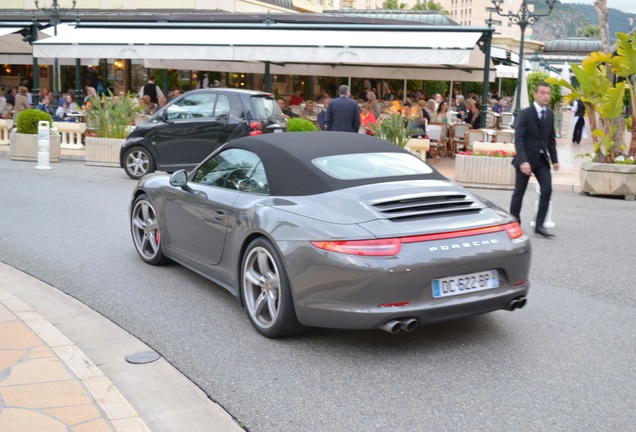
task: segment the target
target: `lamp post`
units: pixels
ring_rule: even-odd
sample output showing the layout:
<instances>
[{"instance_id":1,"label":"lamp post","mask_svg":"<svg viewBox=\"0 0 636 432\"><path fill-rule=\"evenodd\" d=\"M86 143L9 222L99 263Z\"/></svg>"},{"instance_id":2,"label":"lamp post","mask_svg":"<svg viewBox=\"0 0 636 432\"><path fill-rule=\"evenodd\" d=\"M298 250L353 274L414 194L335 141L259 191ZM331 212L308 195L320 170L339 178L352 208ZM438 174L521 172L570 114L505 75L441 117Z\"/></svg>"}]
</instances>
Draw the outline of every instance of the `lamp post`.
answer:
<instances>
[{"instance_id":1,"label":"lamp post","mask_svg":"<svg viewBox=\"0 0 636 432\"><path fill-rule=\"evenodd\" d=\"M40 6L40 0L35 0L35 4L36 8L51 17L50 24L54 26L54 35L57 36L57 25L61 22L60 17L75 8L77 0L72 0L72 8L61 8L57 0L52 0L52 3L50 7ZM53 75L53 106L54 110L58 106L60 93L59 94L58 71L58 59L54 58Z\"/></svg>"},{"instance_id":2,"label":"lamp post","mask_svg":"<svg viewBox=\"0 0 636 432\"><path fill-rule=\"evenodd\" d=\"M498 15L509 18L508 19L511 23L519 26L521 31L520 47L519 54L519 65L517 89L517 96L515 99L515 109L514 113L516 119L521 110L520 103L522 80L522 73L524 73L523 57L524 49L525 30L528 24L533 25L538 18L549 15L552 11L557 0L545 0L549 9L547 13L540 14L536 14L530 11L526 0L523 0L520 9L515 13L508 11L507 13L503 13L502 6L505 0L491 0L494 6Z\"/></svg>"}]
</instances>

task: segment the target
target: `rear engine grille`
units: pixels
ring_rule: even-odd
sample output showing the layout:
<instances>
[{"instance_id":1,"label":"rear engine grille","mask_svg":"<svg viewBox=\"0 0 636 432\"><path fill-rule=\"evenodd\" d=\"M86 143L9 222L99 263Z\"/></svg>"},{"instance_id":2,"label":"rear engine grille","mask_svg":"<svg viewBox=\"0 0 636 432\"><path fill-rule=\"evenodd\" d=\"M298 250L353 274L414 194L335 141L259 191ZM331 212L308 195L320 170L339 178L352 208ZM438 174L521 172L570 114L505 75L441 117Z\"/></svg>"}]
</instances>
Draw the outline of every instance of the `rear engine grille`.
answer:
<instances>
[{"instance_id":1,"label":"rear engine grille","mask_svg":"<svg viewBox=\"0 0 636 432\"><path fill-rule=\"evenodd\" d=\"M482 209L473 200L464 194L458 193L445 193L441 194L412 196L383 201L369 202L370 205L390 220L437 217L472 212L478 212Z\"/></svg>"}]
</instances>

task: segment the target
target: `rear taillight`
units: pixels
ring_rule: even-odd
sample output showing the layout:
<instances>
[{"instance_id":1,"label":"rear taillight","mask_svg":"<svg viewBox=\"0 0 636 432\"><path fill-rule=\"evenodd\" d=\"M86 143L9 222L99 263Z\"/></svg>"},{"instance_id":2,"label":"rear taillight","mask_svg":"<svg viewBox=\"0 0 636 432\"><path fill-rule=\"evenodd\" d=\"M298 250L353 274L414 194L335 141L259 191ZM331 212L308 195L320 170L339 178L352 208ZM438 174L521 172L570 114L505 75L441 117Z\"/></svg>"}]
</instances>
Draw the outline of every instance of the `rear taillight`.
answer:
<instances>
[{"instance_id":1,"label":"rear taillight","mask_svg":"<svg viewBox=\"0 0 636 432\"><path fill-rule=\"evenodd\" d=\"M319 241L311 242L314 246L320 249L347 254L366 256L393 256L399 253L401 246L400 239L396 238L390 239L365 240L343 241Z\"/></svg>"},{"instance_id":2,"label":"rear taillight","mask_svg":"<svg viewBox=\"0 0 636 432\"><path fill-rule=\"evenodd\" d=\"M251 127L252 131L250 131L249 136L254 136L263 134L262 130L263 126L261 122L257 121L254 121L250 123L250 129Z\"/></svg>"},{"instance_id":3,"label":"rear taillight","mask_svg":"<svg viewBox=\"0 0 636 432\"><path fill-rule=\"evenodd\" d=\"M504 225L504 228L508 234L511 239L515 239L520 238L523 234L522 228L518 222L514 222L509 224Z\"/></svg>"}]
</instances>

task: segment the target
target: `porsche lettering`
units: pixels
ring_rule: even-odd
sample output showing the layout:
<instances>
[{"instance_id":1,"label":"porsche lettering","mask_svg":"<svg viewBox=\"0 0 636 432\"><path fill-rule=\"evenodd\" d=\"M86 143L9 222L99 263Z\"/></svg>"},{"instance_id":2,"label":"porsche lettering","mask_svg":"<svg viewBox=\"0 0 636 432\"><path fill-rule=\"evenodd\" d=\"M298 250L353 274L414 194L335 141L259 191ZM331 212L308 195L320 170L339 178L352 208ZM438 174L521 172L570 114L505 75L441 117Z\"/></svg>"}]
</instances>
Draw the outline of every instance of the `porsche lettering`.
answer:
<instances>
[{"instance_id":1,"label":"porsche lettering","mask_svg":"<svg viewBox=\"0 0 636 432\"><path fill-rule=\"evenodd\" d=\"M429 247L429 252L442 251L446 251L454 249L458 249L476 247L493 244L497 244L500 242L496 239L489 239L491 240L486 240L467 242L458 243L454 243L449 245L437 246Z\"/></svg>"}]
</instances>

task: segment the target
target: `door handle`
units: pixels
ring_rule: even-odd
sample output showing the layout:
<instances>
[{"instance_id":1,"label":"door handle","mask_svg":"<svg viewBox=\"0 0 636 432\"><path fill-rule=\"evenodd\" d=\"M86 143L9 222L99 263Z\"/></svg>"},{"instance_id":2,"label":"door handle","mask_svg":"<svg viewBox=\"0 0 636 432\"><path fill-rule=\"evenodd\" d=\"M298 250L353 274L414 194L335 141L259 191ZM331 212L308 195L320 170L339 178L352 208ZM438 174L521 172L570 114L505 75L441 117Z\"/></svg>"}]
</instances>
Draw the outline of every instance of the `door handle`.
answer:
<instances>
[{"instance_id":1,"label":"door handle","mask_svg":"<svg viewBox=\"0 0 636 432\"><path fill-rule=\"evenodd\" d=\"M226 212L222 210L216 210L213 215L214 219L220 221L221 221L225 220L226 216Z\"/></svg>"}]
</instances>

